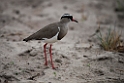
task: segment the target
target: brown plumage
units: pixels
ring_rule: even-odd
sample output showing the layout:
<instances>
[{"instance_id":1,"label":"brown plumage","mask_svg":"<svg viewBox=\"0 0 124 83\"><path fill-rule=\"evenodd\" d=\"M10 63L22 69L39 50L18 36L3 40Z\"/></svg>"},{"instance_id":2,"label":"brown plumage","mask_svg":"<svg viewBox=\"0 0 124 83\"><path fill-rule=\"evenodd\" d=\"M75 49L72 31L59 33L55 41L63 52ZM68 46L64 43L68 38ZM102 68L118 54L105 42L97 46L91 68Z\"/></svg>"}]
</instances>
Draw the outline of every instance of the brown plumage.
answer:
<instances>
[{"instance_id":1,"label":"brown plumage","mask_svg":"<svg viewBox=\"0 0 124 83\"><path fill-rule=\"evenodd\" d=\"M59 30L58 27L58 23L54 23L50 24L41 29L28 37L24 39L24 41L35 40L45 40L42 38L49 38L47 39L51 38L56 35Z\"/></svg>"},{"instance_id":2,"label":"brown plumage","mask_svg":"<svg viewBox=\"0 0 124 83\"><path fill-rule=\"evenodd\" d=\"M46 26L41 29L28 37L23 40L23 41L27 41L25 42L32 40L43 40L46 44L44 44L44 49L45 61L45 65L47 65L47 58L46 51L46 47L49 42L50 44L50 50L49 48L50 54L51 63L53 70L55 68L53 64L52 57L52 51L51 53L52 44L51 43L53 43L57 41L58 40L60 40L67 34L68 30L67 24L71 21L77 22L77 21L73 19L73 17L69 14L64 14L61 18L60 22L53 23Z\"/></svg>"}]
</instances>

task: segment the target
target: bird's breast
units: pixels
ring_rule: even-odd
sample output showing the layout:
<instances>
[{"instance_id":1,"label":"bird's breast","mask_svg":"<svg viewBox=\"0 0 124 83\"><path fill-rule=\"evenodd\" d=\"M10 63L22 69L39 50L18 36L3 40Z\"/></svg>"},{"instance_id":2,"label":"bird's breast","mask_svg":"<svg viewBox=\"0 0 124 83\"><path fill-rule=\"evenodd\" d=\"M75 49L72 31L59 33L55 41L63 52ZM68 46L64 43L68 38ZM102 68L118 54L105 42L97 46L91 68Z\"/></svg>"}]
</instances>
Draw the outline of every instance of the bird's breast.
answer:
<instances>
[{"instance_id":1,"label":"bird's breast","mask_svg":"<svg viewBox=\"0 0 124 83\"><path fill-rule=\"evenodd\" d=\"M63 26L65 27L61 27L60 30L59 34L58 35L58 40L60 40L67 34L68 30L68 26Z\"/></svg>"}]
</instances>

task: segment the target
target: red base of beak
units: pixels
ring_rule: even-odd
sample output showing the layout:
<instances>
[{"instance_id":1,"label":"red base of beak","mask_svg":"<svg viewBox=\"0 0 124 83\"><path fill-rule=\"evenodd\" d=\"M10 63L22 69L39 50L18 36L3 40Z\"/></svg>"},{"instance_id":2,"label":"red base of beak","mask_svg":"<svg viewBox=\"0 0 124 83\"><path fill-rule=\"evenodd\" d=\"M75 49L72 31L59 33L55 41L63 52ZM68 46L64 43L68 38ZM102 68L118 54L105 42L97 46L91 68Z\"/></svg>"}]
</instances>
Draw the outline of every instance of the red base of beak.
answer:
<instances>
[{"instance_id":1,"label":"red base of beak","mask_svg":"<svg viewBox=\"0 0 124 83\"><path fill-rule=\"evenodd\" d=\"M74 19L72 19L72 21L78 23L78 21Z\"/></svg>"}]
</instances>

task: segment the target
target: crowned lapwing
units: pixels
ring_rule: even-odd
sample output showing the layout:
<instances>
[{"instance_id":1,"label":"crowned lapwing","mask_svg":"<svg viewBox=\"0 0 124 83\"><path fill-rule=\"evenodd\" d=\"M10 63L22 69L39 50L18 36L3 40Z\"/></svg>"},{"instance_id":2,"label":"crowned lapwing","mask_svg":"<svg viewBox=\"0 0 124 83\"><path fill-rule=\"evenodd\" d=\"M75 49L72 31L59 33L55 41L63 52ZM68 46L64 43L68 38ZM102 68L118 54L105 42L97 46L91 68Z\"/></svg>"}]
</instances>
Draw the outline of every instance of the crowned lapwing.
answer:
<instances>
[{"instance_id":1,"label":"crowned lapwing","mask_svg":"<svg viewBox=\"0 0 124 83\"><path fill-rule=\"evenodd\" d=\"M60 40L67 34L68 30L67 24L71 21L73 21L77 23L78 23L78 21L73 19L73 16L67 13L65 13L61 18L59 22L53 23L50 24L44 27L38 31L28 37L23 40L23 41L27 41L25 42L32 40L40 40L44 42L45 42L44 47L45 62L45 63L43 64L47 66L48 62L47 64L47 59L46 48L47 44L50 44L50 46L49 50L51 63L53 70L55 68L52 60L52 43L54 43L58 41L59 40Z\"/></svg>"}]
</instances>

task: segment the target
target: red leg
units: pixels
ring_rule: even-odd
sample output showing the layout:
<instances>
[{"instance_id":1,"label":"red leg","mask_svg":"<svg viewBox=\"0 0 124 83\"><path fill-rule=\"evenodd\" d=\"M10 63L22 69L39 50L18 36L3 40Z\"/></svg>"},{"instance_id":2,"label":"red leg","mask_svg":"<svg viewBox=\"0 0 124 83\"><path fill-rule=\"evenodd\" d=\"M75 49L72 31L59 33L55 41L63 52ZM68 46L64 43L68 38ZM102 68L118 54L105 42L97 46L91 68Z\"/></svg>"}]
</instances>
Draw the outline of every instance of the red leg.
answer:
<instances>
[{"instance_id":1,"label":"red leg","mask_svg":"<svg viewBox=\"0 0 124 83\"><path fill-rule=\"evenodd\" d=\"M55 69L52 58L52 44L50 44L50 49L49 49L51 62L52 68Z\"/></svg>"},{"instance_id":2,"label":"red leg","mask_svg":"<svg viewBox=\"0 0 124 83\"><path fill-rule=\"evenodd\" d=\"M46 50L47 43L45 44L44 45L44 49L45 61L44 65L48 66L46 65L48 65L47 61L47 57Z\"/></svg>"}]
</instances>

